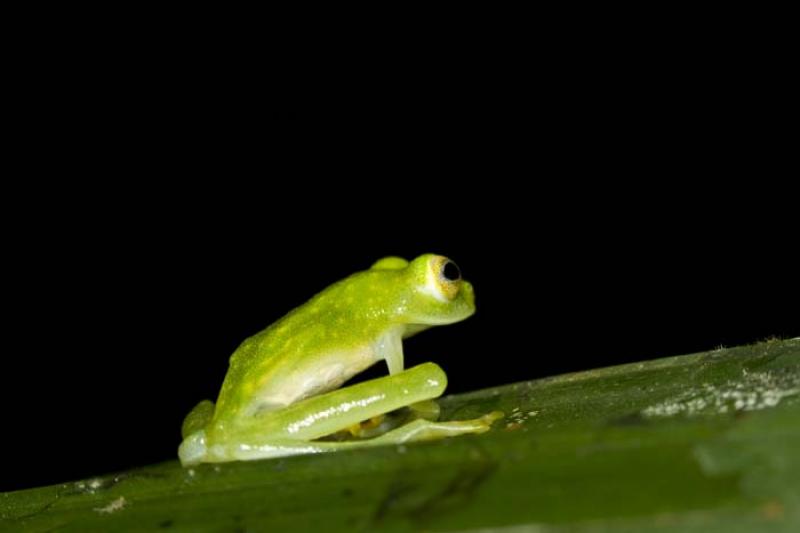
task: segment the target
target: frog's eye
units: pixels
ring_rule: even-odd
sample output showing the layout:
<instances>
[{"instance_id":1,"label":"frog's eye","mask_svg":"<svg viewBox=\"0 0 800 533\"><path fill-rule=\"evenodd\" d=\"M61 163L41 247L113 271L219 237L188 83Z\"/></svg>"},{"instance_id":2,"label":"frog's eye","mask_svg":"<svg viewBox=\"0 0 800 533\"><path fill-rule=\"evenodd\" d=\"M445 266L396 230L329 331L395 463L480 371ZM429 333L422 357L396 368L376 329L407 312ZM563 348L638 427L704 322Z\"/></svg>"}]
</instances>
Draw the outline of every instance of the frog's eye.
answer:
<instances>
[{"instance_id":1,"label":"frog's eye","mask_svg":"<svg viewBox=\"0 0 800 533\"><path fill-rule=\"evenodd\" d=\"M447 281L454 282L461 280L461 272L458 266L451 260L447 260L441 268L441 275L443 279Z\"/></svg>"},{"instance_id":2,"label":"frog's eye","mask_svg":"<svg viewBox=\"0 0 800 533\"><path fill-rule=\"evenodd\" d=\"M452 261L444 257L439 256L434 258L430 265L427 287L429 292L437 299L443 302L447 302L454 299L457 295L461 284L461 272L458 266Z\"/></svg>"}]
</instances>

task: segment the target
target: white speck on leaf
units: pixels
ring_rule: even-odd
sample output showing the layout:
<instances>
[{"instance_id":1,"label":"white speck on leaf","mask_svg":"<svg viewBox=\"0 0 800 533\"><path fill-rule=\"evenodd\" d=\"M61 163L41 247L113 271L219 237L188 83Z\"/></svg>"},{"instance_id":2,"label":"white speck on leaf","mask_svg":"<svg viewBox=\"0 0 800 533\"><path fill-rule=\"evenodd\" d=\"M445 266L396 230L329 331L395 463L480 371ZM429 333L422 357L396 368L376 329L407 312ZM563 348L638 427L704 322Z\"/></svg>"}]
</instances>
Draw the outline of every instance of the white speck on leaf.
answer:
<instances>
[{"instance_id":1,"label":"white speck on leaf","mask_svg":"<svg viewBox=\"0 0 800 533\"><path fill-rule=\"evenodd\" d=\"M766 372L747 372L743 371L742 379L716 385L708 383L646 408L642 412L643 416L662 417L683 414L688 416L708 414L722 414L732 411L747 411L760 410L778 405L783 399L800 393L800 377L794 376L777 375Z\"/></svg>"},{"instance_id":2,"label":"white speck on leaf","mask_svg":"<svg viewBox=\"0 0 800 533\"><path fill-rule=\"evenodd\" d=\"M109 514L118 511L122 509L126 506L127 502L124 496L120 496L120 497L112 501L107 505L103 507L93 509L100 514Z\"/></svg>"},{"instance_id":3,"label":"white speck on leaf","mask_svg":"<svg viewBox=\"0 0 800 533\"><path fill-rule=\"evenodd\" d=\"M103 483L100 478L94 478L85 482L82 481L75 484L76 488L83 492L94 494L98 489L102 487Z\"/></svg>"}]
</instances>

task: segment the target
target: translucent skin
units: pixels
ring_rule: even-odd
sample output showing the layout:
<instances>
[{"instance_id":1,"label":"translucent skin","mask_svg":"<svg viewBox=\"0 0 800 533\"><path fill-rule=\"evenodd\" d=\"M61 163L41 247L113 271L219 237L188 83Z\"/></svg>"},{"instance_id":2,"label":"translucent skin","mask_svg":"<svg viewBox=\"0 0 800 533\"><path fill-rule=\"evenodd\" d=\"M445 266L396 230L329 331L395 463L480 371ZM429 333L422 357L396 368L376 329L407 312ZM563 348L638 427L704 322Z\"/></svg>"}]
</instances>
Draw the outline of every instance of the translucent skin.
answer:
<instances>
[{"instance_id":1,"label":"translucent skin","mask_svg":"<svg viewBox=\"0 0 800 533\"><path fill-rule=\"evenodd\" d=\"M185 440L178 451L183 464L253 459L300 453L313 453L343 448L441 437L464 433L485 431L500 414L494 413L473 421L437 423L420 419L373 439L348 442L318 442L312 441L392 410L442 395L447 379L440 367L430 362L405 371L403 366L402 339L432 326L459 322L475 312L473 286L460 278L458 268L445 257L427 253L410 262L393 256L379 260L368 270L354 274L334 284L259 333L245 340L232 356L216 407L209 401L202 402L185 418L183 430ZM346 380L380 360L386 360L391 375L336 391Z\"/></svg>"}]
</instances>

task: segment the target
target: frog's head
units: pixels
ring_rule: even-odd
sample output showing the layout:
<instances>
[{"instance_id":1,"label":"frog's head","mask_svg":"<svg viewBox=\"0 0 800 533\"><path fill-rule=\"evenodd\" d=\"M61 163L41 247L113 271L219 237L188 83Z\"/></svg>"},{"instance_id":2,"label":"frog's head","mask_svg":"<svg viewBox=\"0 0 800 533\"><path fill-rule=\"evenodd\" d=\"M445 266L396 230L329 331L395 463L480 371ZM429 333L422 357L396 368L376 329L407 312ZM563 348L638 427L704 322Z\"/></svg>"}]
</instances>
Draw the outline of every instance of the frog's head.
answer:
<instances>
[{"instance_id":1,"label":"frog's head","mask_svg":"<svg viewBox=\"0 0 800 533\"><path fill-rule=\"evenodd\" d=\"M432 254L427 254L417 257L404 268L407 282L403 321L410 324L425 325L440 325L453 323L466 319L475 312L474 293L472 285L462 278L459 267L451 260L443 256Z\"/></svg>"}]
</instances>

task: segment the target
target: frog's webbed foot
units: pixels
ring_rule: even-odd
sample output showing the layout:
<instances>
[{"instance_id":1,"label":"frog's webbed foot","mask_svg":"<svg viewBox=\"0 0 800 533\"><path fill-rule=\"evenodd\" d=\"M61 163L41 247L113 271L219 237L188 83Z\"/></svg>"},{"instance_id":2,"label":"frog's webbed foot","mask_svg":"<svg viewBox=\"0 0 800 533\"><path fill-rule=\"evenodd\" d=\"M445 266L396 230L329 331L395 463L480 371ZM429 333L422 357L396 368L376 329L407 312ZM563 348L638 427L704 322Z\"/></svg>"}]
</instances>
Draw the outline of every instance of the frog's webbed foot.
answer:
<instances>
[{"instance_id":1,"label":"frog's webbed foot","mask_svg":"<svg viewBox=\"0 0 800 533\"><path fill-rule=\"evenodd\" d=\"M437 439L470 433L483 433L490 430L493 423L505 415L499 411L494 411L480 417L468 420L437 422L424 419L418 419L373 439L365 441L374 444L383 444L392 443L399 444L408 442Z\"/></svg>"}]
</instances>

